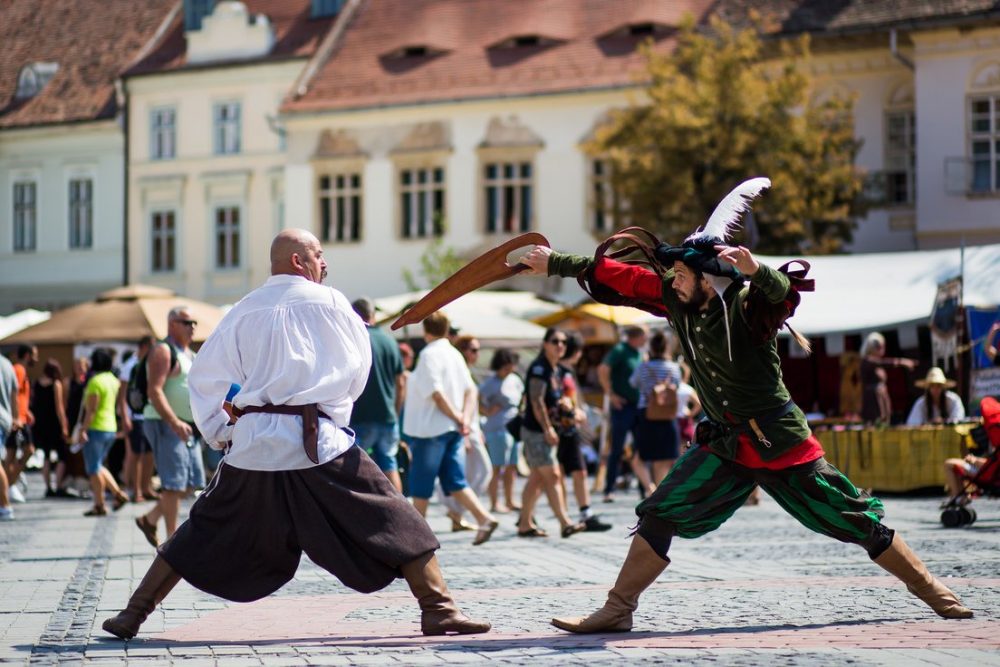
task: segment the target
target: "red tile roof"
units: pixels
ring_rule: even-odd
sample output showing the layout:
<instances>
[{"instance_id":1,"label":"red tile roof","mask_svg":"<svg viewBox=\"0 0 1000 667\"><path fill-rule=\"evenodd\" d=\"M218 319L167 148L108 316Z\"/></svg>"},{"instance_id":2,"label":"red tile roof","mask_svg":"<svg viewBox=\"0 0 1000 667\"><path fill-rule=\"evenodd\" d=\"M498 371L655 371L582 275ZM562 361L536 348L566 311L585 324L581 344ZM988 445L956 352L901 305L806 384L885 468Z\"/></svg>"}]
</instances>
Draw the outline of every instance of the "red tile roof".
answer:
<instances>
[{"instance_id":1,"label":"red tile roof","mask_svg":"<svg viewBox=\"0 0 1000 667\"><path fill-rule=\"evenodd\" d=\"M1000 4L995 0L840 0L836 2L821 0L720 0L714 10L727 22L738 25L746 24L748 11L751 7L765 19L765 32L776 34L792 34L804 32L829 33L854 33L879 30L894 26L913 26L938 24L952 24L978 20L988 16L997 17Z\"/></svg>"},{"instance_id":2,"label":"red tile roof","mask_svg":"<svg viewBox=\"0 0 1000 667\"><path fill-rule=\"evenodd\" d=\"M311 56L336 17L310 18L311 0L242 0L251 16L262 14L267 16L274 30L275 41L271 52L265 56L248 60L244 59L237 61L239 64ZM192 65L187 62L183 18L181 12L149 54L136 63L126 72L126 76L176 70L188 67L216 67L228 64L216 62Z\"/></svg>"},{"instance_id":3,"label":"red tile roof","mask_svg":"<svg viewBox=\"0 0 1000 667\"><path fill-rule=\"evenodd\" d=\"M6 128L113 118L116 112L114 82L121 70L153 36L177 0L102 0L98 2L84 2L77 0L0 0L0 128ZM26 100L14 100L19 76L23 67L35 62L56 62L59 66L57 73L37 95Z\"/></svg>"},{"instance_id":4,"label":"red tile roof","mask_svg":"<svg viewBox=\"0 0 1000 667\"><path fill-rule=\"evenodd\" d=\"M634 83L643 71L643 61L634 48L640 38L611 34L632 24L655 23L675 28L686 13L700 18L712 4L712 0L420 0L363 0L332 54L306 82L306 92L285 102L284 111L340 109L543 93L622 86ZM504 49L488 48L516 37L531 35L543 39L539 45ZM391 57L405 47L425 46L430 53L422 56ZM658 38L655 48L667 51L674 46L670 31Z\"/></svg>"}]
</instances>

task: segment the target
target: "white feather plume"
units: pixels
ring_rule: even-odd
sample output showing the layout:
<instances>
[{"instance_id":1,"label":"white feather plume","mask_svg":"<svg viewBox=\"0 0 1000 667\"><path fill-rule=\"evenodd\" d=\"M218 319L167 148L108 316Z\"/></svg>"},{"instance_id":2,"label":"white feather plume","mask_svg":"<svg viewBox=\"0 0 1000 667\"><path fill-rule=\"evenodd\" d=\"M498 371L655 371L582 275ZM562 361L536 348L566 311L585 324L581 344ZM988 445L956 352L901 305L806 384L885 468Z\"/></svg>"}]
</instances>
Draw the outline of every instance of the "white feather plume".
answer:
<instances>
[{"instance_id":1,"label":"white feather plume","mask_svg":"<svg viewBox=\"0 0 1000 667\"><path fill-rule=\"evenodd\" d=\"M748 210L753 200L765 189L770 188L771 182L767 177L759 177L745 181L731 191L717 206L705 225L688 237L684 241L695 241L711 239L720 242L727 241L732 233L738 229L742 214Z\"/></svg>"}]
</instances>

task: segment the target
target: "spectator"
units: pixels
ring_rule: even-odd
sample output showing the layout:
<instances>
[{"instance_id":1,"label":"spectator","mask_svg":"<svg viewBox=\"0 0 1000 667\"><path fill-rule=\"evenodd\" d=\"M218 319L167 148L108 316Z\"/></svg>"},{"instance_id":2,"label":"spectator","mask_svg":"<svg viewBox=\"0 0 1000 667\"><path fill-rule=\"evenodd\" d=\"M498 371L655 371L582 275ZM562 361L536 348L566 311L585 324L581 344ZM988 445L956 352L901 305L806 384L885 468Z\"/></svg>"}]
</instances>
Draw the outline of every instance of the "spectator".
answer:
<instances>
[{"instance_id":1,"label":"spectator","mask_svg":"<svg viewBox=\"0 0 1000 667\"><path fill-rule=\"evenodd\" d=\"M483 509L475 495L469 490L465 475L463 439L471 432L470 424L476 411L477 391L463 357L446 338L449 328L448 318L438 310L423 321L426 345L422 350L408 387L404 411L404 432L408 435L412 458L409 485L415 508L425 517L435 480L439 479L445 494L454 496L463 507L471 512L478 522L478 529L473 544L478 545L489 540L498 525L494 517Z\"/></svg>"},{"instance_id":2,"label":"spectator","mask_svg":"<svg viewBox=\"0 0 1000 667\"><path fill-rule=\"evenodd\" d=\"M20 418L17 401L18 383L17 375L13 366L7 358L0 354L0 440L6 442L6 438ZM14 520L14 513L10 505L8 480L4 467L0 464L0 521Z\"/></svg>"},{"instance_id":3,"label":"spectator","mask_svg":"<svg viewBox=\"0 0 1000 667\"><path fill-rule=\"evenodd\" d=\"M563 378L563 397L558 410L559 417L557 429L559 436L557 456L563 475L571 478L575 497L579 510L579 519L586 527L586 531L599 532L610 530L612 526L601 521L591 508L590 493L587 482L587 470L586 463L582 450L582 436L580 430L587 418L581 400L581 389L575 370L583 355L584 342L580 333L567 333L567 344L560 365L565 371Z\"/></svg>"},{"instance_id":4,"label":"spectator","mask_svg":"<svg viewBox=\"0 0 1000 667\"><path fill-rule=\"evenodd\" d=\"M916 386L925 390L924 394L916 400L909 414L906 424L908 426L937 425L947 423L955 423L964 419L966 413L961 399L956 393L948 390L955 386L955 382L946 378L942 369L938 367L931 367L924 379L915 381Z\"/></svg>"},{"instance_id":5,"label":"spectator","mask_svg":"<svg viewBox=\"0 0 1000 667\"><path fill-rule=\"evenodd\" d=\"M465 470L468 487L479 498L487 491L492 478L492 470L482 431L481 418L477 403L474 415L470 423L470 433L464 440L465 454ZM456 335L452 342L462 355L475 383L474 366L478 361L481 345L477 339L468 335ZM444 495L439 486L438 490L439 498L446 509L452 524L452 531L473 530L476 528L464 520L462 516L464 509L457 501Z\"/></svg>"},{"instance_id":6,"label":"spectator","mask_svg":"<svg viewBox=\"0 0 1000 667\"><path fill-rule=\"evenodd\" d=\"M156 466L161 482L161 493L156 506L149 512L136 519L136 524L153 547L158 546L157 523L161 517L164 521L168 538L176 531L181 501L195 489L204 486L205 479L200 442L195 432L188 385L188 375L195 356L190 346L197 324L188 306L175 306L168 314L167 323L168 334L166 339L153 347L147 357L147 390L149 403L144 410L144 432L152 447Z\"/></svg>"},{"instance_id":7,"label":"spectator","mask_svg":"<svg viewBox=\"0 0 1000 667\"><path fill-rule=\"evenodd\" d=\"M647 335L646 330L639 326L630 326L625 329L625 340L618 343L608 353L598 368L599 379L604 394L610 397L611 448L608 456L604 497L605 503L614 501L613 493L619 472L626 439L630 432L635 440L635 427L637 423L639 391L628 382L642 360L642 350L646 343Z\"/></svg>"},{"instance_id":8,"label":"spectator","mask_svg":"<svg viewBox=\"0 0 1000 667\"><path fill-rule=\"evenodd\" d=\"M126 442L132 457L125 457L130 469L128 476L132 483L133 497L134 502L138 503L159 498L152 487L153 470L154 466L152 448L144 430L144 419L142 411L135 412L128 406L127 396L130 383L140 364L145 364L149 352L156 341L152 335L145 335L137 342L137 352L124 362L120 370L119 377L122 383L118 396L119 410L123 420L123 429L126 435Z\"/></svg>"},{"instance_id":9,"label":"spectator","mask_svg":"<svg viewBox=\"0 0 1000 667\"><path fill-rule=\"evenodd\" d=\"M561 475L557 460L559 436L556 426L559 418L560 402L563 398L563 381L566 371L559 363L567 346L567 335L559 329L550 328L546 332L540 353L529 366L526 408L521 430L525 456L531 472L522 493L522 508L518 523L518 537L546 537L547 533L533 523L533 510L541 488L546 493L549 504L561 527L561 533L564 538L587 529L583 523L574 523L569 519L562 491Z\"/></svg>"},{"instance_id":10,"label":"spectator","mask_svg":"<svg viewBox=\"0 0 1000 667\"><path fill-rule=\"evenodd\" d=\"M115 440L118 429L115 408L120 383L113 371L113 358L105 348L96 348L91 355L91 363L94 373L87 384L84 393L84 406L80 436L82 442L86 473L90 481L94 504L93 508L85 512L84 516L103 516L108 514L104 504L106 490L110 490L114 498L113 509L118 512L128 501L128 497L120 490L111 472L102 464Z\"/></svg>"},{"instance_id":11,"label":"spectator","mask_svg":"<svg viewBox=\"0 0 1000 667\"><path fill-rule=\"evenodd\" d=\"M872 332L866 339L862 349L862 358L860 370L862 389L862 420L868 424L887 424L891 423L892 409L888 388L885 366L904 367L910 370L916 367L916 362L910 359L885 357L886 345L884 337L879 332Z\"/></svg>"},{"instance_id":12,"label":"spectator","mask_svg":"<svg viewBox=\"0 0 1000 667\"><path fill-rule=\"evenodd\" d=\"M18 389L16 398L20 417L13 425L5 441L5 456L3 464L8 478L10 500L21 503L25 502L24 494L17 485L20 477L28 461L35 452L33 434L34 416L30 408L31 383L28 376L28 368L32 367L38 362L38 351L36 346L23 344L18 347L13 367L17 378Z\"/></svg>"},{"instance_id":13,"label":"spectator","mask_svg":"<svg viewBox=\"0 0 1000 667\"><path fill-rule=\"evenodd\" d=\"M32 392L32 410L36 420L34 431L35 442L43 451L42 473L46 488L45 497L55 497L66 493L63 487L68 453L67 444L70 432L66 411L65 392L61 367L57 360L50 358L45 364L42 375L34 384ZM55 483L53 487L51 471L52 466L51 455L54 451L57 456Z\"/></svg>"},{"instance_id":14,"label":"spectator","mask_svg":"<svg viewBox=\"0 0 1000 667\"><path fill-rule=\"evenodd\" d=\"M634 468L640 483L651 493L668 472L679 455L679 438L675 412L674 419L654 420L648 418L647 411L653 399L655 388L665 385L674 393L679 407L680 399L678 389L681 382L681 371L679 365L673 361L669 349L669 339L665 331L656 331L649 339L649 360L641 363L630 379L630 383L639 390L639 413L636 431L636 446L639 462ZM652 468L652 479L647 468L648 463Z\"/></svg>"},{"instance_id":15,"label":"spectator","mask_svg":"<svg viewBox=\"0 0 1000 667\"><path fill-rule=\"evenodd\" d=\"M517 472L518 449L515 439L506 426L518 413L524 390L523 381L515 371L519 360L519 355L508 348L499 348L494 352L490 365L493 374L485 379L479 387L481 411L487 417L483 431L493 470L488 489L492 512L504 513L521 508L514 501L514 482ZM506 503L502 506L498 504L499 487L502 478Z\"/></svg>"},{"instance_id":16,"label":"spectator","mask_svg":"<svg viewBox=\"0 0 1000 667\"><path fill-rule=\"evenodd\" d=\"M375 307L368 298L358 298L351 306L365 324L372 351L372 364L365 388L354 404L350 425L355 432L358 443L371 457L375 463L386 475L396 489L402 492L402 484L397 461L400 438L398 414L402 406L406 380L402 358L397 343L381 329L375 326Z\"/></svg>"}]
</instances>

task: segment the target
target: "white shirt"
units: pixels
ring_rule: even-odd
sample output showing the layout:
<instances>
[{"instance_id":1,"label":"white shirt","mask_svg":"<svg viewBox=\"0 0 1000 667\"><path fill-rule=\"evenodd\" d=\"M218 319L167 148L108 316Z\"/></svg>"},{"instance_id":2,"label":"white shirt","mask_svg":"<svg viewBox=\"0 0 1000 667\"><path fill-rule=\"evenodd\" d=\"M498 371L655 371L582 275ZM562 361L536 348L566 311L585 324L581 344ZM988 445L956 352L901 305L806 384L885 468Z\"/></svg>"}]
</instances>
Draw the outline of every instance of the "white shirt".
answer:
<instances>
[{"instance_id":1,"label":"white shirt","mask_svg":"<svg viewBox=\"0 0 1000 667\"><path fill-rule=\"evenodd\" d=\"M444 337L430 343L421 351L415 368L408 379L404 410L403 430L407 435L424 438L435 437L458 429L458 424L439 410L431 395L436 391L441 393L457 412L462 412L465 394L468 389L475 389L475 385L462 354Z\"/></svg>"},{"instance_id":2,"label":"white shirt","mask_svg":"<svg viewBox=\"0 0 1000 667\"><path fill-rule=\"evenodd\" d=\"M292 470L314 466L303 450L301 416L254 413L243 416L231 427L221 405L233 382L242 386L232 403L236 406L319 404L319 409L332 419L319 419L318 456L320 465L338 457L353 445L353 437L341 428L348 425L353 404L366 385L371 363L371 350L367 330L342 293L298 276L275 275L245 297L229 311L198 352L188 378L192 410L199 429L210 446L220 450L229 439L233 444L224 461L232 466L250 470Z\"/></svg>"},{"instance_id":3,"label":"white shirt","mask_svg":"<svg viewBox=\"0 0 1000 667\"><path fill-rule=\"evenodd\" d=\"M926 394L919 397L914 404L907 419L906 426L913 426L929 425L933 423L933 419L942 417L936 404L931 405L931 421L926 420ZM954 423L965 419L966 413L960 397L955 392L945 390L944 394L947 414L943 416L943 423Z\"/></svg>"}]
</instances>

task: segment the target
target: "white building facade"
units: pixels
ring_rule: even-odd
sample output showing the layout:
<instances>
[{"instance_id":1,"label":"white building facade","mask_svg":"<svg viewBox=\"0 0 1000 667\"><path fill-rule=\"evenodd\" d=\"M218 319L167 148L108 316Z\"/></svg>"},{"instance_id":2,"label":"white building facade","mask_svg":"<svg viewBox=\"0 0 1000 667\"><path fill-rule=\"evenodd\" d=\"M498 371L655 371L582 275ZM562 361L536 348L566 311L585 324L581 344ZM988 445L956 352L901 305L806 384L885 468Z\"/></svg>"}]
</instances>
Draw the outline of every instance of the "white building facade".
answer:
<instances>
[{"instance_id":1,"label":"white building facade","mask_svg":"<svg viewBox=\"0 0 1000 667\"><path fill-rule=\"evenodd\" d=\"M48 310L88 300L98 293L123 283L124 135L115 119L79 124L8 129L0 133L0 211L5 212L0 218L0 313L9 313L30 307Z\"/></svg>"},{"instance_id":2,"label":"white building facade","mask_svg":"<svg viewBox=\"0 0 1000 667\"><path fill-rule=\"evenodd\" d=\"M279 106L335 15L340 5L293 0L279 21L253 10L267 3L226 1L211 6L201 3L201 15L188 13L173 29L184 34L185 48L179 54L171 54L169 37L161 48L179 65L142 67L125 75L125 90L129 99L129 129L128 280L163 287L192 298L221 305L235 302L270 276L269 242L284 225L285 137L278 120ZM308 45L292 52L278 52L283 44L297 41L295 32L308 19ZM310 12L320 4L330 9L326 14L310 17Z\"/></svg>"}]
</instances>

